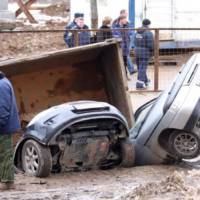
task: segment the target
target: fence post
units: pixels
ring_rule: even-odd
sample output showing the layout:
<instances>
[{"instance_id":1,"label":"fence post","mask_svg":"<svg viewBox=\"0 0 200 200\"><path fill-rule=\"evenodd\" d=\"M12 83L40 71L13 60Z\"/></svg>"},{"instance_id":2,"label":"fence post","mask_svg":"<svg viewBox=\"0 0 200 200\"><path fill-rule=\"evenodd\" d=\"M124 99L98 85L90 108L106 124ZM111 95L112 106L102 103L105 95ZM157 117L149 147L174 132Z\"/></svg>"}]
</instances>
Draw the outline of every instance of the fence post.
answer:
<instances>
[{"instance_id":1,"label":"fence post","mask_svg":"<svg viewBox=\"0 0 200 200\"><path fill-rule=\"evenodd\" d=\"M155 29L155 33L154 48L154 91L158 91L159 81L159 29Z\"/></svg>"},{"instance_id":2,"label":"fence post","mask_svg":"<svg viewBox=\"0 0 200 200\"><path fill-rule=\"evenodd\" d=\"M74 39L75 47L78 46L79 46L79 39L78 34L78 30L74 30Z\"/></svg>"}]
</instances>

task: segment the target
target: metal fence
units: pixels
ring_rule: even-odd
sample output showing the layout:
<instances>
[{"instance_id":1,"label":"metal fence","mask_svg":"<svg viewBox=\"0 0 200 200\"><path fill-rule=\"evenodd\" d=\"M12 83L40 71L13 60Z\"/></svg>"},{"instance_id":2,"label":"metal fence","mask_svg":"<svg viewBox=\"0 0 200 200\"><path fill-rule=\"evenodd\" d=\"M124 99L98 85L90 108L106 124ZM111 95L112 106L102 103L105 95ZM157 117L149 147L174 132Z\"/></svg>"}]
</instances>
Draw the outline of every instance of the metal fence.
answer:
<instances>
[{"instance_id":1,"label":"metal fence","mask_svg":"<svg viewBox=\"0 0 200 200\"><path fill-rule=\"evenodd\" d=\"M83 45L100 42L113 37L118 37L128 43L132 42L130 46L126 45L122 46L122 56L124 51L128 51L135 70L137 70L138 67L136 63L136 55L133 41L127 41L131 38L126 36L128 35L132 37L140 29L88 29L82 30L66 30L68 31L58 30L16 31L8 31L0 32L0 40L1 44L0 55L0 60L4 60L13 57L32 55L48 51L57 50ZM179 70L182 64L186 62L189 57L195 52L200 51L200 29L180 29L150 29L154 37L154 49L153 54L148 63L147 73L150 83L146 89L146 91L159 91L164 89L172 82ZM128 72L127 79L130 91L137 91L136 82L138 78L138 72L131 75ZM65 33L65 41L64 38L64 31Z\"/></svg>"}]
</instances>

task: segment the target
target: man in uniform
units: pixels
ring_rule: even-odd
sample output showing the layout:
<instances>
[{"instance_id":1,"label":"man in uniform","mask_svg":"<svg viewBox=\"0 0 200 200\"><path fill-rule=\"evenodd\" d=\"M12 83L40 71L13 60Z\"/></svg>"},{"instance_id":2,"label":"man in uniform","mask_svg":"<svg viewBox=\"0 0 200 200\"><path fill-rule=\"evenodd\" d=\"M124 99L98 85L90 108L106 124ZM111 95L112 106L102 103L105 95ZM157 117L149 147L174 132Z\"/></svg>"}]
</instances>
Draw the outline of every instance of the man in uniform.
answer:
<instances>
[{"instance_id":1,"label":"man in uniform","mask_svg":"<svg viewBox=\"0 0 200 200\"><path fill-rule=\"evenodd\" d=\"M74 47L75 45L75 37L73 32L69 31L70 30L76 30L78 31L78 41L78 45L83 45L90 44L90 36L91 36L89 31L79 31L77 30L85 30L89 29L87 25L85 25L84 20L84 14L82 13L75 13L73 22L71 22L67 27L66 25L66 30L64 34L64 40L68 47Z\"/></svg>"},{"instance_id":2,"label":"man in uniform","mask_svg":"<svg viewBox=\"0 0 200 200\"><path fill-rule=\"evenodd\" d=\"M142 27L136 33L134 39L134 46L136 59L136 63L138 68L138 76L136 84L136 88L139 89L146 89L150 81L147 76L147 68L149 60L153 54L154 42L153 34L152 33L149 29L149 26L151 23L149 19L144 19L142 23Z\"/></svg>"}]
</instances>

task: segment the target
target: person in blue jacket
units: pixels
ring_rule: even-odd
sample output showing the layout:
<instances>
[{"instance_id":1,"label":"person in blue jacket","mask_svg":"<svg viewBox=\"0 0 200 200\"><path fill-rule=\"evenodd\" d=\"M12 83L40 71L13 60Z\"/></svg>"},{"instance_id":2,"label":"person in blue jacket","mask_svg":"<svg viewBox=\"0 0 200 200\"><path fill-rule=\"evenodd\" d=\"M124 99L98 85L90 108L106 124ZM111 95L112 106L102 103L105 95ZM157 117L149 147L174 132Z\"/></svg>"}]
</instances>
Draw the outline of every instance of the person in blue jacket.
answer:
<instances>
[{"instance_id":1,"label":"person in blue jacket","mask_svg":"<svg viewBox=\"0 0 200 200\"><path fill-rule=\"evenodd\" d=\"M84 20L84 14L82 13L75 13L73 22L70 23L66 28L64 35L64 40L68 47L74 47L75 45L75 37L73 33L74 32L68 31L71 30L75 29L80 30L85 30L89 29L87 25L85 25ZM90 44L90 38L91 36L89 31L78 31L78 45L83 45Z\"/></svg>"},{"instance_id":2,"label":"person in blue jacket","mask_svg":"<svg viewBox=\"0 0 200 200\"><path fill-rule=\"evenodd\" d=\"M131 42L130 40L129 53L127 56L127 59L125 56L125 64L127 64L127 67L130 74L133 74L137 72L138 71L134 69L134 66L132 60L130 56ZM127 19L128 17L128 13L126 9L122 9L120 12L120 14L118 18L113 21L112 26L114 29L117 25L118 23L119 25L119 21L120 17L125 17L127 21L126 22L126 27L124 28L130 28L130 25ZM129 31L130 38L131 40L134 34L134 32L133 31Z\"/></svg>"},{"instance_id":3,"label":"person in blue jacket","mask_svg":"<svg viewBox=\"0 0 200 200\"><path fill-rule=\"evenodd\" d=\"M129 24L126 16L120 16L116 22L112 24L113 30L113 37L116 38L120 38L122 40L121 43L122 53L125 67L127 67L130 73L131 74L135 72L133 68L133 64L130 68L130 64L131 64L129 59L130 57L130 48L131 36L132 32L129 30L122 30L123 29L127 29L129 28ZM120 28L121 30L119 30Z\"/></svg>"},{"instance_id":4,"label":"person in blue jacket","mask_svg":"<svg viewBox=\"0 0 200 200\"><path fill-rule=\"evenodd\" d=\"M138 76L136 84L136 88L139 89L146 89L150 81L147 76L147 68L149 60L153 54L154 44L154 40L152 32L149 30L149 26L151 23L149 19L144 19L142 23L142 27L136 32L134 39L134 50L136 59L136 63L138 68Z\"/></svg>"},{"instance_id":5,"label":"person in blue jacket","mask_svg":"<svg viewBox=\"0 0 200 200\"><path fill-rule=\"evenodd\" d=\"M0 190L2 190L11 189L14 185L14 172L13 155L12 134L19 130L20 128L20 123L18 113L15 96L14 93L12 86L10 82L1 71L0 73Z\"/></svg>"}]
</instances>

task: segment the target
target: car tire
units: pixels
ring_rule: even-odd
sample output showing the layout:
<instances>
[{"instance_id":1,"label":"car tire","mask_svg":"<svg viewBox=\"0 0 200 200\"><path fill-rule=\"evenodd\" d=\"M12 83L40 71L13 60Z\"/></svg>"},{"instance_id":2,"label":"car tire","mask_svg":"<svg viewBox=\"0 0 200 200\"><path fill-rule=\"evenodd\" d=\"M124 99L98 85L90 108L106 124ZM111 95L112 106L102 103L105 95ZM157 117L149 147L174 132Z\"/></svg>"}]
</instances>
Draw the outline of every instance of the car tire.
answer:
<instances>
[{"instance_id":1,"label":"car tire","mask_svg":"<svg viewBox=\"0 0 200 200\"><path fill-rule=\"evenodd\" d=\"M44 146L33 140L27 140L23 146L22 151L22 167L25 172L26 173L33 176L40 177L46 177L50 174L52 166L52 157L49 148Z\"/></svg>"},{"instance_id":2,"label":"car tire","mask_svg":"<svg viewBox=\"0 0 200 200\"><path fill-rule=\"evenodd\" d=\"M119 164L123 167L127 167L125 168L132 167L135 165L135 149L133 144L130 139L125 139L120 142L121 156L121 164Z\"/></svg>"},{"instance_id":3,"label":"car tire","mask_svg":"<svg viewBox=\"0 0 200 200\"><path fill-rule=\"evenodd\" d=\"M195 157L199 154L200 150L200 146L199 137L195 134L187 132L181 131L174 131L169 137L169 150L172 155L174 155L180 159L190 159Z\"/></svg>"}]
</instances>

